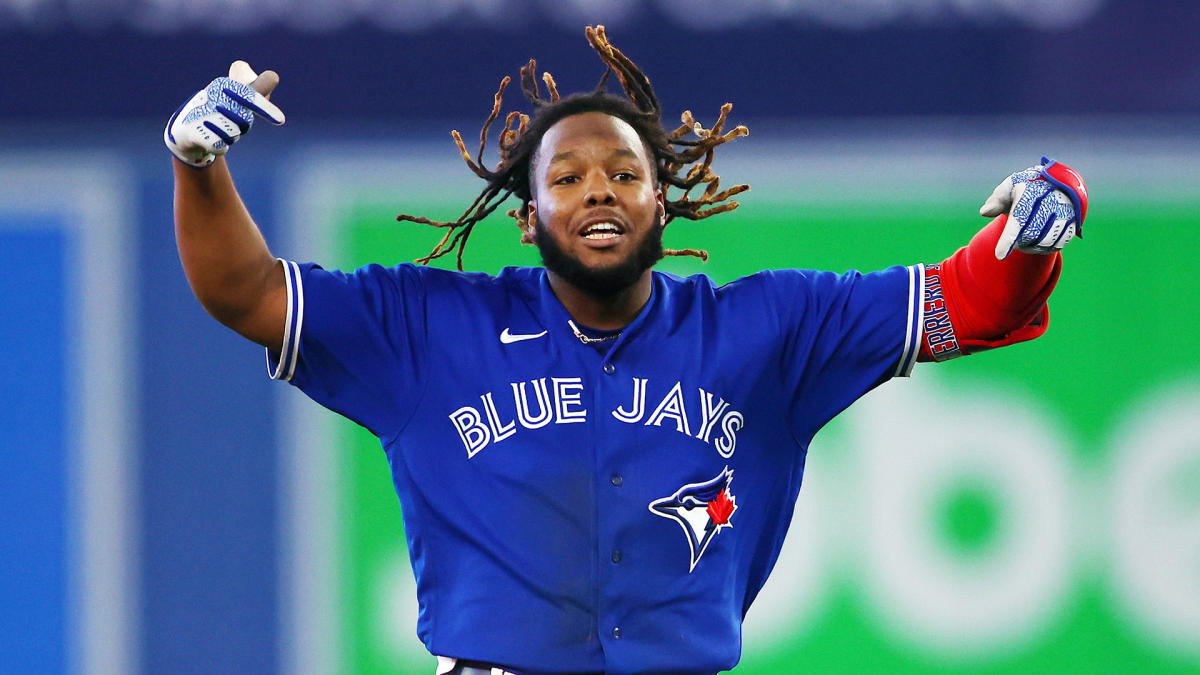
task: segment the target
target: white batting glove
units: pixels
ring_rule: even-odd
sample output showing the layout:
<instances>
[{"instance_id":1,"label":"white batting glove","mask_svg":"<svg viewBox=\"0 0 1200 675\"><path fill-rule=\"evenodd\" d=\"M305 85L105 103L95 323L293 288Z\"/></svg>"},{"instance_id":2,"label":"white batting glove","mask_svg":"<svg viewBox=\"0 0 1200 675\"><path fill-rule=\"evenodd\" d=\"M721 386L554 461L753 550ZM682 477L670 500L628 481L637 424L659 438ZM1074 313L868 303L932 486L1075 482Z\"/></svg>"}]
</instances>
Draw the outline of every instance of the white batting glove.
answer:
<instances>
[{"instance_id":1,"label":"white batting glove","mask_svg":"<svg viewBox=\"0 0 1200 675\"><path fill-rule=\"evenodd\" d=\"M276 125L284 124L284 113L267 98L279 81L278 74L269 70L259 75L244 61L238 60L231 65L228 77L219 77L193 96L172 115L164 130L164 142L175 157L193 167L202 168L211 165L218 155L224 155L232 144L251 129L255 115L259 115Z\"/></svg>"},{"instance_id":2,"label":"white batting glove","mask_svg":"<svg viewBox=\"0 0 1200 675\"><path fill-rule=\"evenodd\" d=\"M1008 220L996 246L995 256L1002 261L1014 249L1027 253L1046 255L1058 251L1076 236L1082 237L1082 223L1086 215L1088 198L1086 185L1078 173L1069 167L1043 157L1041 163L1011 175L999 184L980 209L981 216L993 217L1008 213Z\"/></svg>"}]
</instances>

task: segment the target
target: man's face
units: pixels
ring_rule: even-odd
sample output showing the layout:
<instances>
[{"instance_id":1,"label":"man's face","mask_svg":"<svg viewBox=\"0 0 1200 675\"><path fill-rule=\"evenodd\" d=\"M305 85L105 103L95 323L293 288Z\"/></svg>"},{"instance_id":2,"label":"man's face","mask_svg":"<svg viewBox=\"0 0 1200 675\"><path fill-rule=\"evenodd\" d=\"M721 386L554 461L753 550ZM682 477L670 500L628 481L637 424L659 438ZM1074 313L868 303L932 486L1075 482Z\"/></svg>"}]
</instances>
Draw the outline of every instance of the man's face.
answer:
<instances>
[{"instance_id":1,"label":"man's face","mask_svg":"<svg viewBox=\"0 0 1200 675\"><path fill-rule=\"evenodd\" d=\"M547 268L581 290L600 296L612 295L632 285L662 257L662 196L656 186L654 166L640 137L627 122L603 113L591 112L564 118L548 130L539 144L531 178L534 196L530 203L530 221L534 229L533 236Z\"/></svg>"}]
</instances>

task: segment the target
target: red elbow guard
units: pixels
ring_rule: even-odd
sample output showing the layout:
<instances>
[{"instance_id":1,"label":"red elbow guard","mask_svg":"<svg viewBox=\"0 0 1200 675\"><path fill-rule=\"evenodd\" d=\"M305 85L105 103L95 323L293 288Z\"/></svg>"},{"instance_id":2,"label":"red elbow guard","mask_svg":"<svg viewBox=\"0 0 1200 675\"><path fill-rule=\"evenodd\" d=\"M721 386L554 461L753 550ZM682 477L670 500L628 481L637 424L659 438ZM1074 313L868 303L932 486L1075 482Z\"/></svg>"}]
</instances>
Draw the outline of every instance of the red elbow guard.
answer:
<instances>
[{"instance_id":1,"label":"red elbow guard","mask_svg":"<svg viewBox=\"0 0 1200 675\"><path fill-rule=\"evenodd\" d=\"M941 361L976 352L1034 339L1044 333L1048 324L1047 299L1057 282L1061 269L1061 255L1032 255L1014 251L1006 260L996 260L994 253L996 243L1008 218L1002 215L993 220L974 237L969 244L941 263L925 266L923 335L919 359L923 361Z\"/></svg>"}]
</instances>

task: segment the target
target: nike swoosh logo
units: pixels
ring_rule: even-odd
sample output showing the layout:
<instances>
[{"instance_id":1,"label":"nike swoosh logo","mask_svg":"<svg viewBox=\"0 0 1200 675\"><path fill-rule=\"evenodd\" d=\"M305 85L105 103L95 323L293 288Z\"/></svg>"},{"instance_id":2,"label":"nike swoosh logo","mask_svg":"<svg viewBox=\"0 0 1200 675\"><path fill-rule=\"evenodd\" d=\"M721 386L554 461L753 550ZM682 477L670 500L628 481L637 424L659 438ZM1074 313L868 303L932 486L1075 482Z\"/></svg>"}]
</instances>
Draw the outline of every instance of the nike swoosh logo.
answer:
<instances>
[{"instance_id":1,"label":"nike swoosh logo","mask_svg":"<svg viewBox=\"0 0 1200 675\"><path fill-rule=\"evenodd\" d=\"M526 340L534 339L542 337L546 335L548 331L544 330L542 332L535 334L511 334L507 326L500 334L500 341L504 344L509 344Z\"/></svg>"}]
</instances>

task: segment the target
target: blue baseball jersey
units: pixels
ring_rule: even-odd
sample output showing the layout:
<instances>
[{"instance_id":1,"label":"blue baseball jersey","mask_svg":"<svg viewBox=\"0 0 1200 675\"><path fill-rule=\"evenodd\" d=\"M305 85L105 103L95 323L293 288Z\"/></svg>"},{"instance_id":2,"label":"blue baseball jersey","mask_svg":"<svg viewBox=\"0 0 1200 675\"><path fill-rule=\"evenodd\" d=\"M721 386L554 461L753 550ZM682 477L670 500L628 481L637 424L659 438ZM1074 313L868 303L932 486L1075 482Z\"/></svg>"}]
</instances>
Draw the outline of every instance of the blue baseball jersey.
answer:
<instances>
[{"instance_id":1,"label":"blue baseball jersey","mask_svg":"<svg viewBox=\"0 0 1200 675\"><path fill-rule=\"evenodd\" d=\"M289 323L281 351L268 355L272 377L288 380L316 401L367 428L381 440L401 505L419 602L418 635L432 654L502 664L517 673L712 673L734 667L740 656L742 619L777 559L800 489L808 444L824 424L874 386L911 370L919 349L924 267L896 267L868 274L789 270L761 272L719 287L703 274L686 278L654 271L651 298L634 321L613 339L589 345L579 339L543 268L506 268L497 277L410 265L365 267L348 274L286 261Z\"/></svg>"}]
</instances>

